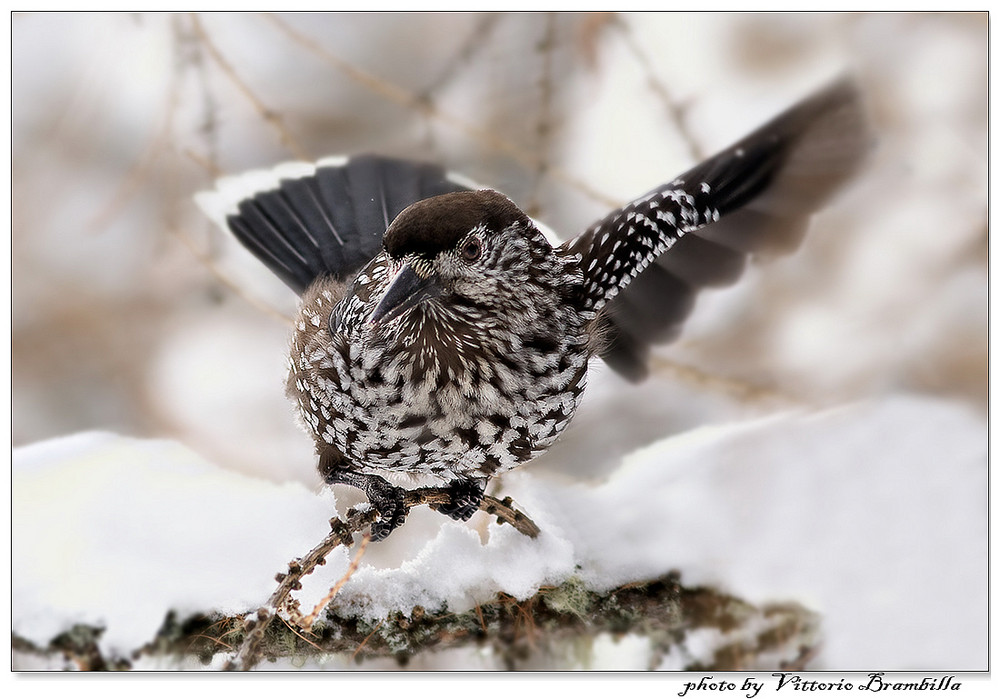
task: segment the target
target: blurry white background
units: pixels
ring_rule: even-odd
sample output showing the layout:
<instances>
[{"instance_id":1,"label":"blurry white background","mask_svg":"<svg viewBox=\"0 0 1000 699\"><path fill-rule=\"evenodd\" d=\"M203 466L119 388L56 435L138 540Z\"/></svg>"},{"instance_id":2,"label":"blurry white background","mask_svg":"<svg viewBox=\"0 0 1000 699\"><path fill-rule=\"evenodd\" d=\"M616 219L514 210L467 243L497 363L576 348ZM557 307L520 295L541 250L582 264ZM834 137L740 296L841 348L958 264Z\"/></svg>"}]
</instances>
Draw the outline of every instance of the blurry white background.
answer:
<instances>
[{"instance_id":1,"label":"blurry white background","mask_svg":"<svg viewBox=\"0 0 1000 699\"><path fill-rule=\"evenodd\" d=\"M815 221L806 243L794 256L755 267L733 288L703 294L680 340L659 350L654 378L632 387L596 363L584 406L560 444L531 468L561 480L600 480L634 449L694 427L789 409L836 406L891 394L919 394L985 417L987 405L987 18L985 14L363 14L293 15L37 14L12 16L13 373L12 424L14 446L86 429L179 440L221 466L269 479L318 486L309 438L297 430L283 393L284 353L296 296L199 213L190 198L220 176L291 160L362 151L432 159L502 192L568 238L613 207L674 176L844 71L854 73L865 91L880 140L869 169Z\"/></svg>"},{"instance_id":2,"label":"blurry white background","mask_svg":"<svg viewBox=\"0 0 1000 699\"><path fill-rule=\"evenodd\" d=\"M583 458L573 469L588 473L633 447L696 425L784 405L832 405L894 390L926 392L986 410L987 76L986 15L462 14L203 15L42 13L13 16L13 441L16 445L84 429L108 429L138 436L174 436L224 465L270 478L315 481L308 439L294 428L282 391L286 325L296 297L201 215L190 198L218 175L295 159L368 151L433 159L504 192L564 236L574 235L610 208L672 177L842 71L852 71L864 85L880 146L867 173L817 220L806 245L793 257L753 269L735 288L703 295L680 341L659 352L671 365L642 387L630 387L599 366L584 410L561 447Z\"/></svg>"}]
</instances>

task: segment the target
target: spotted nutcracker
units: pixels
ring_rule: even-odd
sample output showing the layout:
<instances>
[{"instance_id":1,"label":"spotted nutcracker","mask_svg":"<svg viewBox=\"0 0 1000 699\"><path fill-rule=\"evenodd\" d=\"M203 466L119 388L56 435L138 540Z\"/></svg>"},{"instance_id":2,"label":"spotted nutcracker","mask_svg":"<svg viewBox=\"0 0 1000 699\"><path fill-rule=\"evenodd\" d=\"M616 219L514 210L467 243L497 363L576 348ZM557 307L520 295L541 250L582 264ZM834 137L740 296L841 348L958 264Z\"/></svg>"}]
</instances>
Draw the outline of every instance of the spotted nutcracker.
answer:
<instances>
[{"instance_id":1,"label":"spotted nutcracker","mask_svg":"<svg viewBox=\"0 0 1000 699\"><path fill-rule=\"evenodd\" d=\"M438 509L459 520L475 513L489 478L523 464L549 449L573 418L586 384L588 362L596 355L630 380L644 378L649 346L675 339L699 288L732 284L752 255L788 252L797 246L813 213L857 170L872 140L855 85L844 79L809 97L722 152L606 216L578 236L559 245L503 194L476 186L431 164L373 156L325 159L314 164L296 163L218 181L216 191L198 195L199 203L302 298L291 342L287 391L315 444L324 481L362 488L379 514L371 538L382 539L405 520L404 491L382 477L389 473L426 474L447 481L452 502Z\"/></svg>"}]
</instances>

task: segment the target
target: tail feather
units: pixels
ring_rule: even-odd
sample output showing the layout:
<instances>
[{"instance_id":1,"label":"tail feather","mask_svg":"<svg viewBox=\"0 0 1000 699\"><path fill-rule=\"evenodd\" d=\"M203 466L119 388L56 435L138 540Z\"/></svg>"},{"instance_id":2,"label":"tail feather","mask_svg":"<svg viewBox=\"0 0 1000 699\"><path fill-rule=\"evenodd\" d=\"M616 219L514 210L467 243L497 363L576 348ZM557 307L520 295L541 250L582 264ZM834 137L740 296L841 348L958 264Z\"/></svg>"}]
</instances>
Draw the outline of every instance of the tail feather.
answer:
<instances>
[{"instance_id":1,"label":"tail feather","mask_svg":"<svg viewBox=\"0 0 1000 699\"><path fill-rule=\"evenodd\" d=\"M224 228L230 230L239 241L300 296L316 277L329 275L339 279L348 279L381 250L383 234L394 218L409 205L425 198L469 188L467 184L451 177L440 167L423 163L367 155L348 158L324 159L313 165L302 163L286 164L267 171L259 171L218 181L215 191L197 195L196 202Z\"/></svg>"}]
</instances>

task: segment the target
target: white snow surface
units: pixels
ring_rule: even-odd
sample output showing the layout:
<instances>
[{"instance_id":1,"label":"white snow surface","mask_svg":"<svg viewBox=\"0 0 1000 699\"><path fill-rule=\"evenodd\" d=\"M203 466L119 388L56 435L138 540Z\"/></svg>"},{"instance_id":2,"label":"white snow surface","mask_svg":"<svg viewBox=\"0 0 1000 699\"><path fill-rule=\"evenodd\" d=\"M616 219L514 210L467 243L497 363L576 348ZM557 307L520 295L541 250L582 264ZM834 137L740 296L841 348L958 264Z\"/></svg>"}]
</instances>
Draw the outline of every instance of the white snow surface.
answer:
<instances>
[{"instance_id":1,"label":"white snow surface","mask_svg":"<svg viewBox=\"0 0 1000 699\"><path fill-rule=\"evenodd\" d=\"M75 623L106 625L105 648L123 654L151 640L171 609L181 614L209 609L234 613L256 609L273 590L273 575L291 557L286 551L307 551L329 531L327 522L335 506L331 493L317 495L298 483L275 484L219 469L179 444L167 441L134 439L93 431L13 449L13 517L12 547L13 583L13 631L43 644Z\"/></svg>"},{"instance_id":2,"label":"white snow surface","mask_svg":"<svg viewBox=\"0 0 1000 699\"><path fill-rule=\"evenodd\" d=\"M712 584L752 602L796 601L822 613L823 648L814 669L985 669L987 658L987 426L979 415L953 403L910 396L898 396L816 413L798 412L692 430L631 454L604 482L583 484L527 468L504 477L501 487L544 531L534 541L480 513L468 523L453 522L426 508L415 508L406 524L384 543L373 544L334 602L374 620L417 605L461 611L502 591L521 599L575 575L599 589L679 571L684 585ZM315 493L299 483L277 484L220 469L179 444L90 431L13 450L13 632L42 645L74 623L103 624L102 648L125 655L152 639L168 612L248 612L263 604L275 586L273 575L318 543L338 507L330 491ZM345 571L352 554L339 549L297 595L307 611Z\"/></svg>"}]
</instances>

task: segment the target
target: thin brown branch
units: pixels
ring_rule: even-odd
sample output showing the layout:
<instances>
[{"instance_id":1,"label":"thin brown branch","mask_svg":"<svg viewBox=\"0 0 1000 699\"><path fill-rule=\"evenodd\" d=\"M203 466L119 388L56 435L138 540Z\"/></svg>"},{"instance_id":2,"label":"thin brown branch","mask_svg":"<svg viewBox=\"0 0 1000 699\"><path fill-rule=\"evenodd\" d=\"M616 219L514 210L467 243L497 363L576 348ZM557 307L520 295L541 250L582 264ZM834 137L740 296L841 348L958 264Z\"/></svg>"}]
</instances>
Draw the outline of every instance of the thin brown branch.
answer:
<instances>
[{"instance_id":1,"label":"thin brown branch","mask_svg":"<svg viewBox=\"0 0 1000 699\"><path fill-rule=\"evenodd\" d=\"M371 539L370 533L366 533L362 540L357 553L345 573L335 584L324 597L315 606L310 614L303 619L300 624L305 631L309 631L319 614L330 602L336 595L343 586L353 575L356 571Z\"/></svg>"},{"instance_id":2,"label":"thin brown branch","mask_svg":"<svg viewBox=\"0 0 1000 699\"><path fill-rule=\"evenodd\" d=\"M218 117L219 107L215 96L211 88L205 59L206 45L191 30L183 20L183 16L174 16L174 24L178 47L190 49L179 52L184 64L192 70L201 98L201 122L197 132L202 136L207 154L201 158L205 161L203 165L215 178L221 174L221 169L218 165L219 122ZM200 157L192 155L196 160Z\"/></svg>"},{"instance_id":3,"label":"thin brown branch","mask_svg":"<svg viewBox=\"0 0 1000 699\"><path fill-rule=\"evenodd\" d=\"M369 507L361 510L350 509L345 516L345 520L331 519L331 532L306 555L289 563L287 573L277 573L276 578L278 585L265 605L257 610L256 618L247 621L247 633L237 654L225 667L229 670L239 669L250 670L259 660L259 649L267 628L280 610L286 608L292 592L302 588L301 578L312 573L316 567L325 564L327 556L338 546L350 547L353 543L354 535L373 523L379 515L374 508ZM501 501L491 496L484 496L479 508L496 517L499 522L509 524L523 534L533 539L541 532L532 520L514 508L509 497ZM447 488L428 487L406 491L402 500L407 508L423 505L435 505L448 504L452 498Z\"/></svg>"},{"instance_id":4,"label":"thin brown branch","mask_svg":"<svg viewBox=\"0 0 1000 699\"><path fill-rule=\"evenodd\" d=\"M278 132L281 143L296 157L303 160L309 159L305 151L287 129L280 114L266 106L243 79L238 74L230 62L226 59L205 30L197 14L193 13L190 16L194 30L212 58L226 76L251 103L260 116Z\"/></svg>"},{"instance_id":5,"label":"thin brown branch","mask_svg":"<svg viewBox=\"0 0 1000 699\"><path fill-rule=\"evenodd\" d=\"M467 70L474 62L478 53L488 46L490 37L503 14L492 12L479 14L477 24L463 42L462 46L444 62L444 69L415 94L417 100L428 105L433 103L438 93L456 78L459 72ZM429 150L434 150L434 131L425 120L425 141Z\"/></svg>"},{"instance_id":6,"label":"thin brown branch","mask_svg":"<svg viewBox=\"0 0 1000 699\"><path fill-rule=\"evenodd\" d=\"M203 141L204 155L196 154L189 148L185 148L180 151L194 160L213 177L218 177L222 172L217 163L217 147L219 135L218 106L210 84L208 73L206 56L208 45L196 31L201 25L189 21L184 14L171 15L171 29L174 46L174 87L181 81L181 75L193 77L201 104L197 133Z\"/></svg>"},{"instance_id":7,"label":"thin brown branch","mask_svg":"<svg viewBox=\"0 0 1000 699\"><path fill-rule=\"evenodd\" d=\"M535 127L539 160L535 173L531 196L525 211L531 216L537 217L541 216L539 191L542 181L551 166L551 136L553 127L552 106L554 92L553 69L553 52L556 46L556 28L557 14L549 11L546 15L545 33L537 48L541 56L541 70L538 82L539 96L539 104L538 115Z\"/></svg>"},{"instance_id":8,"label":"thin brown branch","mask_svg":"<svg viewBox=\"0 0 1000 699\"><path fill-rule=\"evenodd\" d=\"M619 30L626 47L639 64L645 76L650 89L659 97L664 106L668 116L687 147L692 162L698 162L704 159L705 155L697 140L689 129L685 115L685 108L676 101L662 80L658 78L650 59L635 39L630 28L620 17L616 16L610 24Z\"/></svg>"},{"instance_id":9,"label":"thin brown branch","mask_svg":"<svg viewBox=\"0 0 1000 699\"><path fill-rule=\"evenodd\" d=\"M444 62L445 67L441 73L416 94L418 101L429 102L433 100L434 95L453 80L459 71L467 69L476 56L480 52L487 46L498 22L505 15L501 13L490 12L478 15L478 20L476 25L460 47L449 59Z\"/></svg>"},{"instance_id":10,"label":"thin brown branch","mask_svg":"<svg viewBox=\"0 0 1000 699\"><path fill-rule=\"evenodd\" d=\"M480 627L485 635L488 630L484 619L481 606L477 603L475 607L476 612Z\"/></svg>"},{"instance_id":11,"label":"thin brown branch","mask_svg":"<svg viewBox=\"0 0 1000 699\"><path fill-rule=\"evenodd\" d=\"M677 379L704 389L730 396L741 402L750 404L769 403L790 407L802 406L802 401L784 394L774 389L760 386L736 379L719 376L688 365L653 356L650 360L651 371L657 375Z\"/></svg>"},{"instance_id":12,"label":"thin brown branch","mask_svg":"<svg viewBox=\"0 0 1000 699\"><path fill-rule=\"evenodd\" d=\"M192 646L195 641L203 639L207 640L230 651L235 650L232 645L226 643L219 638L214 637L208 634L194 634L190 637Z\"/></svg>"},{"instance_id":13,"label":"thin brown branch","mask_svg":"<svg viewBox=\"0 0 1000 699\"><path fill-rule=\"evenodd\" d=\"M352 655L352 660L354 660L367 643L382 626L385 620L384 619L379 622L371 632L365 637L354 651Z\"/></svg>"},{"instance_id":14,"label":"thin brown branch","mask_svg":"<svg viewBox=\"0 0 1000 699\"><path fill-rule=\"evenodd\" d=\"M252 306L265 314L290 326L293 320L274 307L248 294L234 281L219 268L211 257L200 250L191 238L179 228L168 226L168 232L175 237L190 250L199 262L205 266L212 275L218 281Z\"/></svg>"},{"instance_id":15,"label":"thin brown branch","mask_svg":"<svg viewBox=\"0 0 1000 699\"><path fill-rule=\"evenodd\" d=\"M221 177L224 173L215 162L213 158L202 155L187 147L183 152L185 156L204 169L209 176L214 179Z\"/></svg>"},{"instance_id":16,"label":"thin brown branch","mask_svg":"<svg viewBox=\"0 0 1000 699\"><path fill-rule=\"evenodd\" d=\"M302 633L286 620L282 619L282 620L292 633L304 642L318 651L322 652L322 647L313 641L305 637Z\"/></svg>"},{"instance_id":17,"label":"thin brown branch","mask_svg":"<svg viewBox=\"0 0 1000 699\"><path fill-rule=\"evenodd\" d=\"M576 44L585 64L589 70L595 69L598 63L599 56L600 40L606 32L607 27L617 21L617 12L589 12L582 17L577 28L577 39Z\"/></svg>"}]
</instances>

